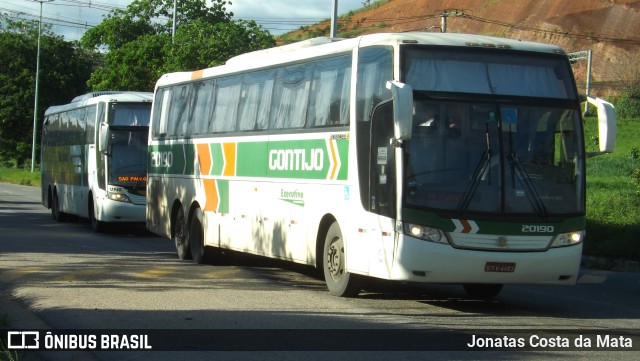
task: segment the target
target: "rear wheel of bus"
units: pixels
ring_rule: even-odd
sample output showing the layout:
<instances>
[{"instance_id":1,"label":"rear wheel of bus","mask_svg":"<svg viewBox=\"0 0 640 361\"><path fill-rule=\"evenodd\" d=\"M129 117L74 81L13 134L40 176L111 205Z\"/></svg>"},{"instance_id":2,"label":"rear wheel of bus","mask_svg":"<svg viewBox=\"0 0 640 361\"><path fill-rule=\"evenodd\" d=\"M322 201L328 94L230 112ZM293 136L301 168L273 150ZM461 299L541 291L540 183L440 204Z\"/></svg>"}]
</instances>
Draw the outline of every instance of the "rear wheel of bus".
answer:
<instances>
[{"instance_id":1,"label":"rear wheel of bus","mask_svg":"<svg viewBox=\"0 0 640 361\"><path fill-rule=\"evenodd\" d=\"M66 215L64 212L60 211L60 206L59 199L57 194L57 190L55 187L52 192L51 207L52 218L57 221L60 222L64 222L66 219Z\"/></svg>"},{"instance_id":2,"label":"rear wheel of bus","mask_svg":"<svg viewBox=\"0 0 640 361\"><path fill-rule=\"evenodd\" d=\"M218 254L218 250L211 247L207 247L205 244L203 221L203 211L198 207L193 213L189 229L189 242L191 255L195 263L199 264L214 261L216 256Z\"/></svg>"},{"instance_id":3,"label":"rear wheel of bus","mask_svg":"<svg viewBox=\"0 0 640 361\"><path fill-rule=\"evenodd\" d=\"M357 295L361 288L361 279L357 276L346 271L344 247L344 240L339 226L337 222L333 222L326 233L323 250L323 270L325 281L330 292L334 295L341 297L353 297Z\"/></svg>"}]
</instances>

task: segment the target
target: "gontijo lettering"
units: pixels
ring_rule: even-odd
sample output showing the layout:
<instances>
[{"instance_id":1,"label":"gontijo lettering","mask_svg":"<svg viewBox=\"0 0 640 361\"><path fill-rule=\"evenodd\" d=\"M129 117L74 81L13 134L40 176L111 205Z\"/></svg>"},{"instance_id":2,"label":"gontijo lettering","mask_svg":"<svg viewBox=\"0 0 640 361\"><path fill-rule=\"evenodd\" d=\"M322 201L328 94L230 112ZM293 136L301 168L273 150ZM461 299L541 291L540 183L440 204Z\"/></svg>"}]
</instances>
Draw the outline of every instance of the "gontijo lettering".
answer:
<instances>
[{"instance_id":1,"label":"gontijo lettering","mask_svg":"<svg viewBox=\"0 0 640 361\"><path fill-rule=\"evenodd\" d=\"M269 152L269 166L270 170L291 170L314 171L321 171L324 166L324 153L322 148L314 148L312 149L274 149Z\"/></svg>"}]
</instances>

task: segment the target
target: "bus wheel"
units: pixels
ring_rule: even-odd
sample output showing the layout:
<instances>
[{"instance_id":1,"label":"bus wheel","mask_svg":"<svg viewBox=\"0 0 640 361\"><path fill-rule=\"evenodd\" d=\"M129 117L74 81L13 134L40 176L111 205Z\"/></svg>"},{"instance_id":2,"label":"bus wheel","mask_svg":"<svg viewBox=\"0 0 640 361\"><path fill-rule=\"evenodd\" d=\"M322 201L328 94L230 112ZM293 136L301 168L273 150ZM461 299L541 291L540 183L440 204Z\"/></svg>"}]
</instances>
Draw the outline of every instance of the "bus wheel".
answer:
<instances>
[{"instance_id":1,"label":"bus wheel","mask_svg":"<svg viewBox=\"0 0 640 361\"><path fill-rule=\"evenodd\" d=\"M58 200L57 190L54 190L53 193L51 210L53 219L59 222L64 222L66 219L66 215L65 213L60 211L59 198Z\"/></svg>"},{"instance_id":2,"label":"bus wheel","mask_svg":"<svg viewBox=\"0 0 640 361\"><path fill-rule=\"evenodd\" d=\"M361 281L359 276L350 273L345 270L345 264L344 241L339 225L335 221L329 228L325 238L323 256L323 270L326 283L331 294L341 297L354 297L359 293L361 286Z\"/></svg>"},{"instance_id":3,"label":"bus wheel","mask_svg":"<svg viewBox=\"0 0 640 361\"><path fill-rule=\"evenodd\" d=\"M187 230L187 225L183 210L181 206L178 210L174 220L175 226L173 237L176 249L179 259L184 260L191 259L191 253L189 245L189 233Z\"/></svg>"},{"instance_id":4,"label":"bus wheel","mask_svg":"<svg viewBox=\"0 0 640 361\"><path fill-rule=\"evenodd\" d=\"M103 232L105 230L105 226L104 222L98 220L95 215L95 209L93 201L90 201L88 207L90 224L93 231L99 233Z\"/></svg>"},{"instance_id":5,"label":"bus wheel","mask_svg":"<svg viewBox=\"0 0 640 361\"><path fill-rule=\"evenodd\" d=\"M202 224L203 214L202 210L198 207L194 212L192 218L189 229L189 242L191 254L193 259L195 263L200 264L204 262L205 258L205 254L204 233Z\"/></svg>"},{"instance_id":6,"label":"bus wheel","mask_svg":"<svg viewBox=\"0 0 640 361\"><path fill-rule=\"evenodd\" d=\"M497 296L501 290L503 286L502 284L465 284L463 286L466 292L469 296L473 298L484 299L491 299Z\"/></svg>"}]
</instances>

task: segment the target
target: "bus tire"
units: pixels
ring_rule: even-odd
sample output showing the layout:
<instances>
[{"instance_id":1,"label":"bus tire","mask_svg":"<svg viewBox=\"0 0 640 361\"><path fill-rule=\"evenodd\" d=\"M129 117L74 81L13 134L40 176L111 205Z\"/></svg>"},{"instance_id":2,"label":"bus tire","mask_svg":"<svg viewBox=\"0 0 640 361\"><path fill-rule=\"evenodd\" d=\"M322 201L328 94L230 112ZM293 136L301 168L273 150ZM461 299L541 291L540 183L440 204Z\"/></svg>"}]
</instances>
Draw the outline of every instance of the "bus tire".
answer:
<instances>
[{"instance_id":1,"label":"bus tire","mask_svg":"<svg viewBox=\"0 0 640 361\"><path fill-rule=\"evenodd\" d=\"M200 208L196 208L193 213L190 224L189 229L189 237L190 251L193 259L195 263L200 264L204 262L205 258L205 253L206 249L204 242L203 218L203 213Z\"/></svg>"},{"instance_id":2,"label":"bus tire","mask_svg":"<svg viewBox=\"0 0 640 361\"><path fill-rule=\"evenodd\" d=\"M57 193L57 189L53 189L52 199L52 203L51 207L52 217L55 220L59 222L64 222L66 219L66 215L64 212L60 211L60 207L59 200Z\"/></svg>"},{"instance_id":3,"label":"bus tire","mask_svg":"<svg viewBox=\"0 0 640 361\"><path fill-rule=\"evenodd\" d=\"M491 299L497 296L500 292L503 286L502 284L464 284L463 287L469 297L473 298L482 299Z\"/></svg>"},{"instance_id":4,"label":"bus tire","mask_svg":"<svg viewBox=\"0 0 640 361\"><path fill-rule=\"evenodd\" d=\"M174 221L175 226L173 234L173 239L179 259L184 260L188 260L192 258L192 256L189 244L189 239L190 237L187 222L181 205L177 211Z\"/></svg>"},{"instance_id":5,"label":"bus tire","mask_svg":"<svg viewBox=\"0 0 640 361\"><path fill-rule=\"evenodd\" d=\"M98 220L95 215L95 209L94 202L90 201L88 206L89 218L92 230L97 233L101 233L105 231L105 223L101 221Z\"/></svg>"},{"instance_id":6,"label":"bus tire","mask_svg":"<svg viewBox=\"0 0 640 361\"><path fill-rule=\"evenodd\" d=\"M361 280L359 276L347 272L345 268L344 240L339 226L337 222L333 222L326 233L323 249L322 262L325 281L331 294L340 297L355 297L360 292L361 286Z\"/></svg>"}]
</instances>

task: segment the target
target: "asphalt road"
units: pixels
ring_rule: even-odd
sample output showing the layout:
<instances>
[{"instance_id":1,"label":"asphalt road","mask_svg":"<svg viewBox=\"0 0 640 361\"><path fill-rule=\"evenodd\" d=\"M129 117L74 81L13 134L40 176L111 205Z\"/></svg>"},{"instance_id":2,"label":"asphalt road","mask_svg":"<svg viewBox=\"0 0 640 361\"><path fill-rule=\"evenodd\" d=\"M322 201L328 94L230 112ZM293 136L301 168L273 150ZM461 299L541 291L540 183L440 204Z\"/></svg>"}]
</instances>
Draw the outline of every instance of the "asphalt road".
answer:
<instances>
[{"instance_id":1,"label":"asphalt road","mask_svg":"<svg viewBox=\"0 0 640 361\"><path fill-rule=\"evenodd\" d=\"M640 274L583 269L578 285L571 287L533 286L506 286L497 298L491 301L468 299L460 286L371 283L357 298L347 299L331 296L314 269L251 256L228 255L214 264L199 265L177 259L171 241L151 235L142 227L119 227L105 234L94 234L86 221L56 223L40 202L39 189L0 183L0 318L4 317L7 330L45 330L73 332L103 332L157 333L153 351L99 351L93 350L19 353L19 359L75 360L82 359L113 360L202 359L231 360L299 359L312 360L339 359L547 359L551 358L638 359L640 347ZM486 351L481 347L467 347L475 340L474 335L483 342L505 342L505 349ZM596 347L597 340L609 340L609 346L614 338L622 344L616 347ZM593 346L574 347L579 337L593 339ZM178 352L186 347L190 352Z\"/></svg>"}]
</instances>

